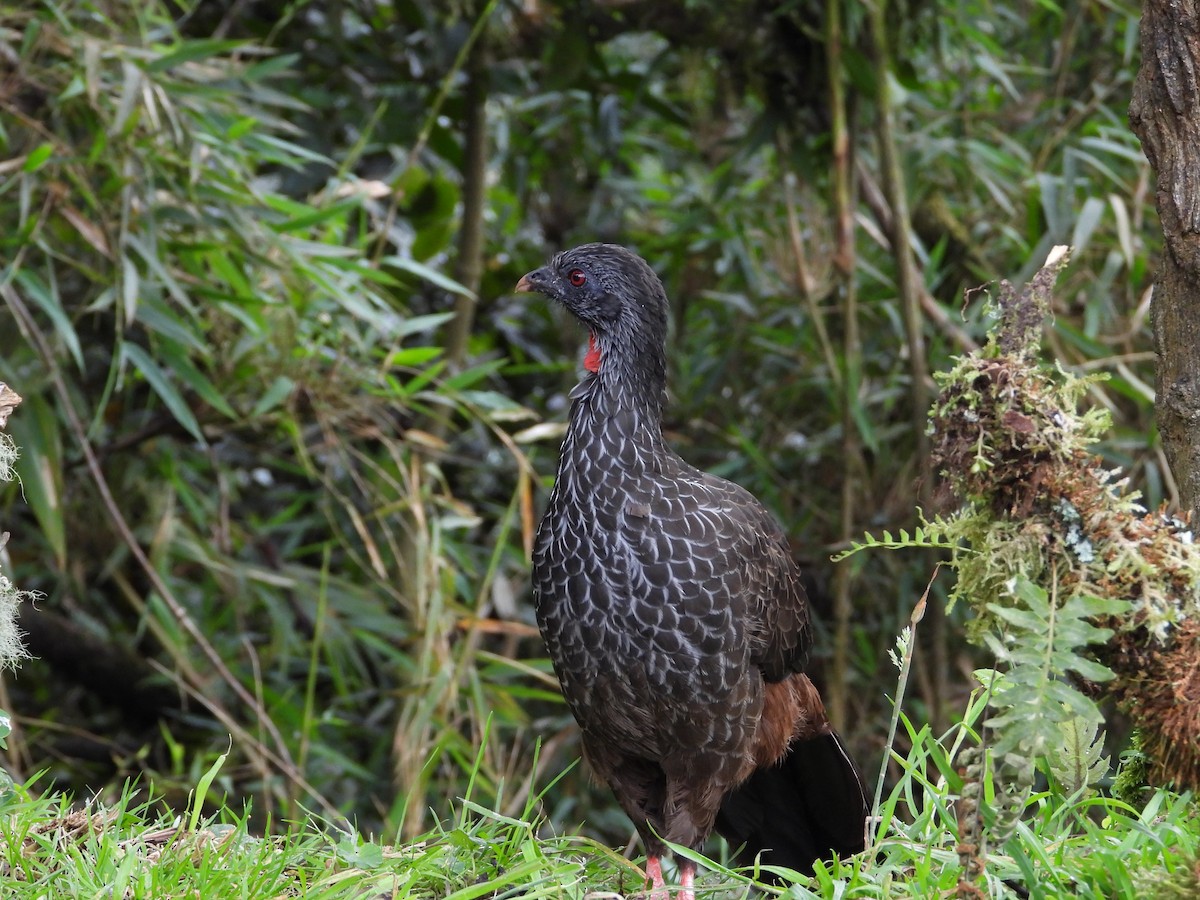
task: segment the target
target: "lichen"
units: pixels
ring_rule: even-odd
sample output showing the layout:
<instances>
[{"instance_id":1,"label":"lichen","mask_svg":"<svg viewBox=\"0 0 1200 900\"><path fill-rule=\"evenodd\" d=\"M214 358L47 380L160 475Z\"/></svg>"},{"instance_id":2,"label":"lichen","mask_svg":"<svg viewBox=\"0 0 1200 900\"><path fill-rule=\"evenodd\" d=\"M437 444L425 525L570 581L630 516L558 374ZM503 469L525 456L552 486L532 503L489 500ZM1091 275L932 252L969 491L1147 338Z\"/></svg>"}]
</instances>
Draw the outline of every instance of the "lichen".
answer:
<instances>
[{"instance_id":1,"label":"lichen","mask_svg":"<svg viewBox=\"0 0 1200 900\"><path fill-rule=\"evenodd\" d=\"M21 640L22 635L17 626L18 611L21 603L35 599L30 592L17 590L7 577L0 573L0 668L13 668L21 660L29 656Z\"/></svg>"},{"instance_id":2,"label":"lichen","mask_svg":"<svg viewBox=\"0 0 1200 900\"><path fill-rule=\"evenodd\" d=\"M1039 362L1040 333L1054 280L1066 257L1046 265L1021 293L1001 284L998 323L983 350L959 358L953 369L937 377L941 390L929 419L934 461L958 511L929 524L962 541L973 551L955 557L958 580L951 599L970 603L976 614L969 633L978 638L997 626L994 605L1015 602L1003 587L1014 574L1045 585L1053 580L1062 597L1079 596L1126 602L1127 614L1096 622L1115 634L1095 655L1117 675L1105 687L1137 721L1155 779L1200 787L1200 580L1200 547L1194 542L1190 524L1164 511L1147 511L1121 472L1108 469L1093 449L1111 424L1103 409L1079 409L1083 398L1099 376L1079 377Z\"/></svg>"},{"instance_id":3,"label":"lichen","mask_svg":"<svg viewBox=\"0 0 1200 900\"><path fill-rule=\"evenodd\" d=\"M36 599L32 593L18 590L7 577L0 573L0 668L13 667L28 655L21 640L22 635L17 626L18 611L22 602ZM0 482L11 482L16 476L14 466L19 456L17 445L8 434L0 431ZM5 425L10 414L21 403L21 398L0 381L0 428ZM0 553L4 548L9 535L0 532Z\"/></svg>"}]
</instances>

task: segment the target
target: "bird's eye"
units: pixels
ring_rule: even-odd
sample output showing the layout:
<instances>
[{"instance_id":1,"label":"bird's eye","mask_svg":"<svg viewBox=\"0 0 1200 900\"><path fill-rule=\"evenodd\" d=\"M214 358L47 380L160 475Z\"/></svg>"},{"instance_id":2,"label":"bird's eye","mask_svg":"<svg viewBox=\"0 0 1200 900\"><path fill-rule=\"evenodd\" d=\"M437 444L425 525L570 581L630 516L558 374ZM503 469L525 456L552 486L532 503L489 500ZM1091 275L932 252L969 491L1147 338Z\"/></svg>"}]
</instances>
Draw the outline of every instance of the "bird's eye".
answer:
<instances>
[{"instance_id":1,"label":"bird's eye","mask_svg":"<svg viewBox=\"0 0 1200 900\"><path fill-rule=\"evenodd\" d=\"M580 269L576 268L571 270L568 274L568 279L571 285L577 287L583 286L586 282L586 274Z\"/></svg>"}]
</instances>

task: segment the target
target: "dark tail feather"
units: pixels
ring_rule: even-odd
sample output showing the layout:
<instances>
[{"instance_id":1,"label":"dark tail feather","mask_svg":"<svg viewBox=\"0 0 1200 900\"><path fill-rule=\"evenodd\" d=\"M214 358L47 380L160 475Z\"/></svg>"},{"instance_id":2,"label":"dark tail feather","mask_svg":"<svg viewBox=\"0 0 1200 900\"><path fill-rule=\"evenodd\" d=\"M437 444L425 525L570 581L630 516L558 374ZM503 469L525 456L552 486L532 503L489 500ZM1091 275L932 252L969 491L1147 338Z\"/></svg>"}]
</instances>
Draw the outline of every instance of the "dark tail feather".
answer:
<instances>
[{"instance_id":1,"label":"dark tail feather","mask_svg":"<svg viewBox=\"0 0 1200 900\"><path fill-rule=\"evenodd\" d=\"M724 800L716 821L716 829L737 851L738 864L748 866L758 857L762 864L787 867L811 875L814 861L830 857L835 852L842 858L863 851L868 807L861 777L837 734L832 731L814 738L795 741L779 764L754 771L750 778Z\"/></svg>"}]
</instances>

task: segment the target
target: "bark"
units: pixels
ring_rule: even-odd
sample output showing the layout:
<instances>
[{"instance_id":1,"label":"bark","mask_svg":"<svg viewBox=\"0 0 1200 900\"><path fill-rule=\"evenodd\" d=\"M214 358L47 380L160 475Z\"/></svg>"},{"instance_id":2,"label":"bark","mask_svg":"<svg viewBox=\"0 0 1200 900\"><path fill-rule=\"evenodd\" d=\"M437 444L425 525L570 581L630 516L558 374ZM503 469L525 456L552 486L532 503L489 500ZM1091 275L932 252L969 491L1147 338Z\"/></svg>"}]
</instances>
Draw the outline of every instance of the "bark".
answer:
<instances>
[{"instance_id":1,"label":"bark","mask_svg":"<svg viewBox=\"0 0 1200 900\"><path fill-rule=\"evenodd\" d=\"M1200 4L1195 0L1145 0L1141 25L1141 65L1135 82L1129 112L1131 126L1157 176L1156 202L1165 241L1151 306L1156 356L1156 413L1163 447L1180 490L1180 504L1200 522L1200 352L1200 245Z\"/></svg>"}]
</instances>

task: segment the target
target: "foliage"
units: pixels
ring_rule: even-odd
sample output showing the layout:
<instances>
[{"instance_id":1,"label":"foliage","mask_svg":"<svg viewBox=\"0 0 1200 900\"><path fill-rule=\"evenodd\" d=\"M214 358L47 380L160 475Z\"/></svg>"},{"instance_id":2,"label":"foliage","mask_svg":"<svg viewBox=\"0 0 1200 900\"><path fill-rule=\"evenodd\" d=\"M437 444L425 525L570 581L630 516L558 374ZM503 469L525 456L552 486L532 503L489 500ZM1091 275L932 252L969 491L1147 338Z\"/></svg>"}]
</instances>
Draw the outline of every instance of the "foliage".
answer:
<instances>
[{"instance_id":1,"label":"foliage","mask_svg":"<svg viewBox=\"0 0 1200 900\"><path fill-rule=\"evenodd\" d=\"M581 838L535 838L535 825L465 804L457 822L441 827L404 846L385 845L348 827L313 821L265 837L255 834L249 815L224 810L185 829L158 797L127 788L111 803L93 801L78 807L64 798L34 799L25 788L4 803L6 826L0 845L0 870L9 898L34 898L48 895L89 896L98 893L134 898L185 895L201 898L260 898L294 895L331 900L383 893L418 898L463 898L496 895L519 886L524 897L559 897L574 884L607 884L614 857L610 852Z\"/></svg>"},{"instance_id":2,"label":"foliage","mask_svg":"<svg viewBox=\"0 0 1200 900\"><path fill-rule=\"evenodd\" d=\"M1122 479L1117 481L1088 454L1108 416L1076 410L1084 385L1064 372L1041 368L1035 353L1054 281L1062 262L1050 261L1021 293L1002 285L1000 315L983 350L963 357L939 382L943 391L929 416L941 473L963 506L950 515L925 522L917 533L855 543L849 554L871 548L950 547L949 563L960 576L951 596L968 602L977 614L970 630L987 644L998 665L974 673L989 709L984 740L964 752L957 773L964 800L957 817L963 883L977 884L988 877L987 859L1025 826L1018 814L1034 795L1033 767L1041 767L1051 781L1050 797L1085 798L1109 774L1098 727L1104 722L1094 692L1106 688L1125 703L1151 740L1148 776L1190 786L1194 762L1179 741L1163 747L1194 718L1186 699L1176 695L1151 702L1129 686L1147 679L1146 658L1191 663L1199 558L1188 534L1174 523L1146 514ZM1120 794L1130 797L1133 787L1124 783ZM1149 643L1133 664L1128 657Z\"/></svg>"},{"instance_id":3,"label":"foliage","mask_svg":"<svg viewBox=\"0 0 1200 900\"><path fill-rule=\"evenodd\" d=\"M130 897L153 897L184 892L199 898L272 897L295 893L329 900L381 892L417 898L495 896L514 891L533 897L587 897L602 889L628 895L642 887L644 873L609 849L586 839L553 835L536 811L546 789L528 797L515 817L500 814L466 796L452 817L410 842L391 845L338 821L277 822L270 835L258 836L246 811L195 817L205 787L197 783L196 802L186 825L154 791L126 787L114 800L74 804L61 794L36 797L28 784L0 800L6 826L0 846L0 873L12 898L43 897L49 883L60 893L85 896L100 890ZM770 871L779 883L765 883L762 869L733 870L701 857L698 897L742 897L751 884L766 896L813 898L923 897L962 890L968 807L987 819L992 834L1005 808L995 800L1008 786L990 766L980 781L977 805L969 803L972 784L961 775L980 747L978 722L988 704L984 692L975 692L960 722L940 737L902 715L909 751L894 756L902 774L879 806L875 842L863 858L819 863L812 879L782 868ZM1050 782L1046 789L1026 794L1003 840L979 855L978 896L1013 897L1036 893L1041 897L1185 897L1196 889L1197 813L1193 798L1158 790L1139 808Z\"/></svg>"},{"instance_id":4,"label":"foliage","mask_svg":"<svg viewBox=\"0 0 1200 900\"><path fill-rule=\"evenodd\" d=\"M372 186L299 144L290 118L303 106L279 88L290 61L240 41L182 40L157 7L111 19L72 5L73 18L32 10L17 14L25 92L36 93L47 129L27 114L6 127L6 145L20 163L0 188L9 235L0 284L13 328L3 329L3 375L34 398L12 424L25 453L20 473L44 545L31 581L47 593L48 628L61 631L60 611L80 610L99 631L127 635L156 660L130 677L155 704L171 703L149 686L167 679L205 711L145 709L104 742L123 764L186 779L177 748L219 746L233 733L236 756L255 774L258 816L294 812L300 795L325 810L409 810L415 827L430 804L424 794L457 766L493 712L510 730L526 721L511 692L532 670L499 654L482 661L490 601L518 570L530 476L523 452L498 425L529 417L518 404L481 387L493 367L484 363L450 374L428 335L446 316L413 315L410 299L423 290L464 289L400 251L373 258ZM458 464L446 441L413 425L417 420L449 422L492 456L490 483L470 504L455 496L445 473ZM328 182L308 203L280 192L283 175L312 166L328 168ZM37 703L63 711L86 694L55 701L49 683ZM33 559L40 538L30 532L17 559ZM394 746L378 739L384 722L395 723ZM51 732L36 753L55 755ZM392 776L400 782L400 799L393 808Z\"/></svg>"},{"instance_id":5,"label":"foliage","mask_svg":"<svg viewBox=\"0 0 1200 900\"><path fill-rule=\"evenodd\" d=\"M997 766L990 750L975 803L970 802L972 783L962 775L974 765L981 738L976 726L989 700L979 691L972 699L961 722L939 738L903 718L913 748L900 761L904 774L879 810L882 819L875 848L877 862L847 872L844 866L817 876L824 889L816 896L861 896L920 897L957 891L960 896L1016 896L1155 897L1165 890L1194 890L1197 847L1196 810L1192 797L1159 790L1145 809L1138 810L1114 799L1065 789L1063 782L1052 782L1046 789L1021 792L1015 818L1004 822L1007 806L1001 799L1010 787L1011 773ZM971 816L982 816L986 834L1001 837L985 848L972 845Z\"/></svg>"},{"instance_id":6,"label":"foliage","mask_svg":"<svg viewBox=\"0 0 1200 900\"><path fill-rule=\"evenodd\" d=\"M1073 674L1092 682L1109 681L1114 673L1085 655L1091 647L1112 638L1113 631L1090 624L1095 620L1108 620L1128 609L1125 602L1075 595L1065 600L1022 578L1016 578L1008 595L1017 605L991 604L990 609L1004 625L984 635L988 645L1003 668L977 671L975 677L990 693L991 706L999 713L987 722L994 735L992 748L999 756L1017 750L1026 762L1067 746L1062 735L1098 725L1104 720L1095 704L1065 679Z\"/></svg>"},{"instance_id":7,"label":"foliage","mask_svg":"<svg viewBox=\"0 0 1200 900\"><path fill-rule=\"evenodd\" d=\"M873 57L861 4L812 2L452 3L209 2L113 4L44 0L0 11L0 372L29 398L18 419L26 510L14 486L0 498L18 582L47 594L23 625L40 637L24 677L8 685L22 729L6 762L16 771L49 770L40 787L112 794L127 775L149 776L177 809L234 740L207 796L252 797L255 830L313 808L420 835L468 790L503 816L518 816L535 780L533 736L547 739L540 770L566 770L579 748L530 622L524 556L546 485L580 338L546 306L505 297L517 277L566 244L602 238L634 245L657 265L673 299L671 437L690 461L742 482L777 511L816 572L816 618L830 622L822 556L865 527L945 550L982 522L967 515L934 533L911 514L929 466L921 457L912 354L927 353L933 370L983 338L986 321L971 289L1006 273L1021 279L1046 247L1069 240L1078 249L1055 300L1047 350L1116 425L1095 448L1155 505L1173 490L1151 433L1147 287L1155 246L1145 164L1123 118L1138 29L1135 8L978 3L888 8L890 59ZM887 647L928 574L926 564L891 553L850 571L854 600L848 656L829 661L827 633L819 638L817 676L847 687L846 730L861 760L878 753ZM923 288L920 348L905 329L891 208L880 190L879 97L894 97L896 147L913 212L910 250ZM630 826L577 768L542 798L550 822L624 843ZM934 640L956 664L939 675L926 651L914 659L915 707L933 720L957 708L949 673L977 668L952 626ZM833 87L849 94L848 140L860 190L844 208L829 199L836 142L829 133ZM472 180L484 190L479 290L466 292L461 244ZM444 327L457 297L479 309L460 364L452 364ZM473 96L481 96L488 141L481 170L472 170L466 135ZM1033 552L1013 532L976 554ZM971 596L995 603L1005 584L981 581ZM937 866L897 855L891 874ZM848 258L837 241L844 221L857 227Z\"/></svg>"},{"instance_id":8,"label":"foliage","mask_svg":"<svg viewBox=\"0 0 1200 900\"><path fill-rule=\"evenodd\" d=\"M1103 735L1100 730L1099 723L1086 721L1076 715L1060 725L1060 742L1047 748L1046 761L1051 775L1067 796L1084 792L1091 786L1100 783L1110 772L1110 759L1103 754Z\"/></svg>"}]
</instances>

